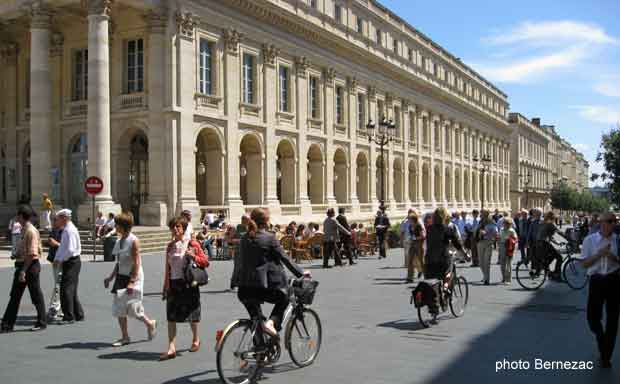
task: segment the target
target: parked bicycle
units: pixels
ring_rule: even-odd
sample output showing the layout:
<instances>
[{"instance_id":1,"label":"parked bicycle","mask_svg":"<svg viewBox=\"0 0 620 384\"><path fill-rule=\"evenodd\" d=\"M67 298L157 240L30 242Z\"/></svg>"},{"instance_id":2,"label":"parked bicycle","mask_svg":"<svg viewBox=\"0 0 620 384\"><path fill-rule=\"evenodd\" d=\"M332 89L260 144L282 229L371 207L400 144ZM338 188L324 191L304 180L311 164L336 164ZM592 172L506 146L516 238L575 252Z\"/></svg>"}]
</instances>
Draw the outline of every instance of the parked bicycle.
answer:
<instances>
[{"instance_id":1,"label":"parked bicycle","mask_svg":"<svg viewBox=\"0 0 620 384\"><path fill-rule=\"evenodd\" d=\"M237 320L228 325L224 331L218 331L216 349L217 354L216 359L218 373L222 381L227 384L246 384L254 382L258 377L265 366L275 364L281 357L281 341L279 336L273 337L263 331L261 324L265 320L261 313L259 318ZM305 367L311 365L319 354L322 338L322 327L318 314L312 309L305 307L312 304L318 283L306 278L290 279L289 290L290 302L284 317L284 346L288 350L293 363L299 367Z\"/></svg>"},{"instance_id":2,"label":"parked bicycle","mask_svg":"<svg viewBox=\"0 0 620 384\"><path fill-rule=\"evenodd\" d=\"M547 260L542 260L541 256L534 256L533 260L525 259L518 262L516 268L516 278L519 284L526 290L537 290L544 284L548 276L552 273L549 269L551 262ZM579 290L585 287L589 279L586 269L581 266L581 260L574 256L574 248L565 242L554 243L563 257L562 262L563 266L561 270L562 271L560 279L573 289Z\"/></svg>"},{"instance_id":3,"label":"parked bicycle","mask_svg":"<svg viewBox=\"0 0 620 384\"><path fill-rule=\"evenodd\" d=\"M451 275L447 285L445 281L436 279L431 279L420 282L412 292L410 303L413 303L417 309L418 317L421 324L426 328L430 327L436 317L431 311L430 305L435 298L435 295L439 295L439 309L440 313L446 312L449 306L451 312L454 317L460 317L464 314L468 301L469 293L467 280L462 276L457 276L457 269L455 264L453 264Z\"/></svg>"}]
</instances>

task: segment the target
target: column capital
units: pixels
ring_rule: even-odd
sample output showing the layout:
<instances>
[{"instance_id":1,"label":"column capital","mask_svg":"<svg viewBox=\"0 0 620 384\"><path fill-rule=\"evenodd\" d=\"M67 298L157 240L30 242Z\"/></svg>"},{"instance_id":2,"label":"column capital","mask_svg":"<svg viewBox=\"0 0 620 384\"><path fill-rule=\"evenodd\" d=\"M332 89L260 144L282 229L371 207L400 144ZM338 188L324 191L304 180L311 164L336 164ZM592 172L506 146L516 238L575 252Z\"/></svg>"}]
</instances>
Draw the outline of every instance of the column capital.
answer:
<instances>
[{"instance_id":1,"label":"column capital","mask_svg":"<svg viewBox=\"0 0 620 384\"><path fill-rule=\"evenodd\" d=\"M310 62L308 58L304 56L303 56L295 58L295 63L297 75L298 76L304 78L306 78L307 74L307 70L310 66Z\"/></svg>"},{"instance_id":2,"label":"column capital","mask_svg":"<svg viewBox=\"0 0 620 384\"><path fill-rule=\"evenodd\" d=\"M369 86L368 89L367 93L368 95L368 100L373 102L376 101L377 93L377 88L374 86Z\"/></svg>"},{"instance_id":3,"label":"column capital","mask_svg":"<svg viewBox=\"0 0 620 384\"><path fill-rule=\"evenodd\" d=\"M88 0L87 7L88 15L108 17L110 16L111 8L113 1L111 0Z\"/></svg>"},{"instance_id":4,"label":"column capital","mask_svg":"<svg viewBox=\"0 0 620 384\"><path fill-rule=\"evenodd\" d=\"M178 36L185 39L190 40L194 40L194 31L199 21L198 17L190 12L185 12L177 11L175 16Z\"/></svg>"},{"instance_id":5,"label":"column capital","mask_svg":"<svg viewBox=\"0 0 620 384\"><path fill-rule=\"evenodd\" d=\"M333 67L329 67L324 70L324 75L326 83L326 85L330 86L334 86L333 85L336 75L336 71Z\"/></svg>"},{"instance_id":6,"label":"column capital","mask_svg":"<svg viewBox=\"0 0 620 384\"><path fill-rule=\"evenodd\" d=\"M63 51L64 41L64 37L62 33L53 33L51 37L50 48L50 56L53 57L57 57L62 55Z\"/></svg>"},{"instance_id":7,"label":"column capital","mask_svg":"<svg viewBox=\"0 0 620 384\"><path fill-rule=\"evenodd\" d=\"M262 48L264 64L271 66L275 66L277 57L280 55L280 49L275 46L276 45L270 44L263 44Z\"/></svg>"},{"instance_id":8,"label":"column capital","mask_svg":"<svg viewBox=\"0 0 620 384\"><path fill-rule=\"evenodd\" d=\"M408 112L411 105L411 103L406 99L402 99L401 102L402 107L403 111L404 112Z\"/></svg>"},{"instance_id":9,"label":"column capital","mask_svg":"<svg viewBox=\"0 0 620 384\"><path fill-rule=\"evenodd\" d=\"M349 77L347 80L347 84L348 88L351 93L356 93L359 83L356 77Z\"/></svg>"},{"instance_id":10,"label":"column capital","mask_svg":"<svg viewBox=\"0 0 620 384\"><path fill-rule=\"evenodd\" d=\"M391 108L393 105L393 98L392 94L386 92L385 97L386 108Z\"/></svg>"},{"instance_id":11,"label":"column capital","mask_svg":"<svg viewBox=\"0 0 620 384\"><path fill-rule=\"evenodd\" d=\"M227 53L234 55L237 55L239 50L239 44L244 35L240 32L235 29L227 28L229 29L225 29L223 33L224 41Z\"/></svg>"},{"instance_id":12,"label":"column capital","mask_svg":"<svg viewBox=\"0 0 620 384\"><path fill-rule=\"evenodd\" d=\"M43 4L44 3L41 0L35 1L29 5L28 11L30 18L30 27L34 29L49 29L51 26L51 18L52 12L49 7Z\"/></svg>"},{"instance_id":13,"label":"column capital","mask_svg":"<svg viewBox=\"0 0 620 384\"><path fill-rule=\"evenodd\" d=\"M15 63L17 58L18 48L18 47L17 43L11 42L12 43L7 43L1 46L0 47L0 55L2 58L2 63L5 64Z\"/></svg>"},{"instance_id":14,"label":"column capital","mask_svg":"<svg viewBox=\"0 0 620 384\"><path fill-rule=\"evenodd\" d=\"M167 25L168 19L168 8L159 8L157 9L151 10L143 15L143 18L146 22L151 32L156 33L164 33Z\"/></svg>"}]
</instances>

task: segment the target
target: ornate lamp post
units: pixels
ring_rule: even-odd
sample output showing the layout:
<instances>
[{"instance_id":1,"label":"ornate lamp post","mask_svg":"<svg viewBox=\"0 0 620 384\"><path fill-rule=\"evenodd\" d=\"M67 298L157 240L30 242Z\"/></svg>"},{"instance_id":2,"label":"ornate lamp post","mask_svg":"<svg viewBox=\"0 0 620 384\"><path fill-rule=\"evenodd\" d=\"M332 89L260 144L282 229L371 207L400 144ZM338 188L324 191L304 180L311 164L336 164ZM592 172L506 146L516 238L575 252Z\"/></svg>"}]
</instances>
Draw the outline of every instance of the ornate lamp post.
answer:
<instances>
[{"instance_id":1,"label":"ornate lamp post","mask_svg":"<svg viewBox=\"0 0 620 384\"><path fill-rule=\"evenodd\" d=\"M381 163L380 190L381 197L380 198L380 208L385 210L385 184L384 180L385 174L385 163L384 148L389 142L393 140L396 126L391 119L389 121L382 115L377 133L375 129L376 127L371 118L366 126L368 134L369 143L372 142L380 146Z\"/></svg>"},{"instance_id":2,"label":"ornate lamp post","mask_svg":"<svg viewBox=\"0 0 620 384\"><path fill-rule=\"evenodd\" d=\"M526 187L524 188L525 196L525 205L526 209L529 209L529 189L528 187L531 181L531 173L528 171L529 172L525 175L519 174L519 179L520 177L522 184Z\"/></svg>"},{"instance_id":3,"label":"ornate lamp post","mask_svg":"<svg viewBox=\"0 0 620 384\"><path fill-rule=\"evenodd\" d=\"M485 190L486 179L484 174L489 171L490 167L491 159L488 154L481 157L482 158L475 157L471 160L480 164L480 168L482 176L481 191L481 212L484 208Z\"/></svg>"}]
</instances>

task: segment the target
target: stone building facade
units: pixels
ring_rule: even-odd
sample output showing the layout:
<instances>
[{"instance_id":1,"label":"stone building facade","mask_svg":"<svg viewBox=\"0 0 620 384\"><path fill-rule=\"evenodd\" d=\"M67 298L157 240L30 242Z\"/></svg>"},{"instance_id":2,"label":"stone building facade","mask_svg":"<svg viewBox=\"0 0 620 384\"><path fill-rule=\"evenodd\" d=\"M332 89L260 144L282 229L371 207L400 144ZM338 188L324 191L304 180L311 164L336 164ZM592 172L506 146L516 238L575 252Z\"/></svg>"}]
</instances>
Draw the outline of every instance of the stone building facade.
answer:
<instances>
[{"instance_id":1,"label":"stone building facade","mask_svg":"<svg viewBox=\"0 0 620 384\"><path fill-rule=\"evenodd\" d=\"M197 214L208 209L224 209L234 221L254 206L268 206L276 220L321 218L328 206L346 206L353 218L370 218L379 205L381 167L385 172L385 202L393 216L404 215L409 207L428 210L439 205L458 210L477 207L510 208L508 97L457 58L375 1L305 0L211 0L195 1L73 0L15 1L0 3L0 93L2 156L2 209L8 214L21 196L31 197L35 208L42 193L50 193L58 205L76 209L82 222L91 214L81 186L86 175L101 176L106 186L95 202L101 211L132 210L142 225L163 225L168 217L186 208ZM394 121L396 133L382 155L378 146L368 141L367 122L384 118ZM480 157L490 157L483 167Z\"/></svg>"},{"instance_id":2,"label":"stone building facade","mask_svg":"<svg viewBox=\"0 0 620 384\"><path fill-rule=\"evenodd\" d=\"M510 194L512 210L518 210L524 208L540 207L546 210L550 209L550 189L559 182L564 182L571 187L581 191L588 187L589 173L589 165L581 153L577 151L564 139L556 131L555 126L541 124L540 118L533 118L531 121L519 113L510 113L508 119L512 129L511 146L511 161L515 166L511 168L510 178L511 188Z\"/></svg>"}]
</instances>

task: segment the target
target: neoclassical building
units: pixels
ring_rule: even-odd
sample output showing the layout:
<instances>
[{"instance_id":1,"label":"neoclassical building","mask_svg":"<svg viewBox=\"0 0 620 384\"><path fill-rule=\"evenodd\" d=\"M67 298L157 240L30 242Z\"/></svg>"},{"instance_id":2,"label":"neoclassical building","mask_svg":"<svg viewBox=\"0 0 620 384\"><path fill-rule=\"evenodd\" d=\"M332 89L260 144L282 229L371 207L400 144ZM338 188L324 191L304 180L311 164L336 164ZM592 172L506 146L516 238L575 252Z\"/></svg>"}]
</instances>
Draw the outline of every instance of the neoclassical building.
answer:
<instances>
[{"instance_id":1,"label":"neoclassical building","mask_svg":"<svg viewBox=\"0 0 620 384\"><path fill-rule=\"evenodd\" d=\"M528 209L535 207L540 207L546 210L551 208L550 203L550 192L552 187L560 181L580 191L588 187L589 173L589 165L582 155L556 132L555 126L549 125L541 125L540 117L529 119L518 113L510 113L508 120L512 130L511 145L511 159L512 165L510 175L510 189L511 206L513 210Z\"/></svg>"},{"instance_id":2,"label":"neoclassical building","mask_svg":"<svg viewBox=\"0 0 620 384\"><path fill-rule=\"evenodd\" d=\"M71 0L0 2L0 124L2 156L2 210L8 215L22 195L37 204L43 192L50 193L58 205L75 209L83 223L91 213L82 183L89 174L102 177L106 188L95 200L101 211L132 210L142 225L163 225L168 217L186 208L197 214L208 209L225 209L233 220L255 206L269 207L276 220L321 218L328 206L345 206L354 218L370 218L380 203L380 175L385 174L385 202L393 216L404 215L410 206L424 211L440 205L459 210L481 206L508 210L510 203L510 138L507 96L453 55L374 0L205 0L197 1ZM382 154L376 144L369 142L366 124L385 118L396 124L394 137Z\"/></svg>"}]
</instances>

